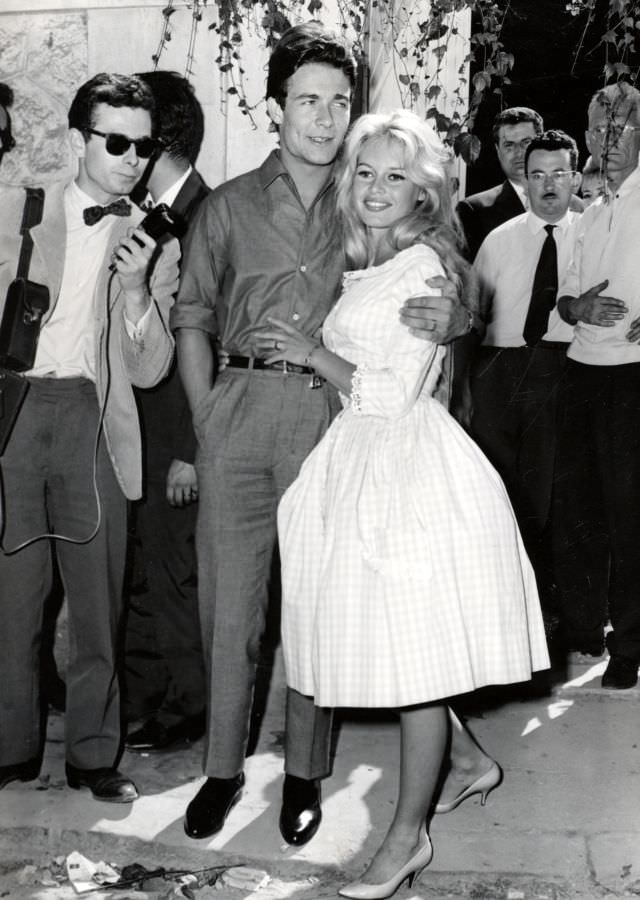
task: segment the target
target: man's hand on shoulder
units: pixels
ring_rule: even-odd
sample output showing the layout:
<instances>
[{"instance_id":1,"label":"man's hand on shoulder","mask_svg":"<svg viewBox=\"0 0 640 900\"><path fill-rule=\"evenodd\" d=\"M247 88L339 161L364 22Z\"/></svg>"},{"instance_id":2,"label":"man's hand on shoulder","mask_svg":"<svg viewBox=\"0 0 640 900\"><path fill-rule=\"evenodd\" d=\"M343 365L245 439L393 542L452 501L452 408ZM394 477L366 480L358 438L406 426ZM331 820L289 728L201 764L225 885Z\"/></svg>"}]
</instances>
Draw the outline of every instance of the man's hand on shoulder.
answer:
<instances>
[{"instance_id":1,"label":"man's hand on shoulder","mask_svg":"<svg viewBox=\"0 0 640 900\"><path fill-rule=\"evenodd\" d=\"M402 307L400 315L401 320L415 336L440 344L447 343L468 333L472 324L469 310L461 304L457 285L443 276L434 276L426 281L427 287L431 289L430 293L409 298Z\"/></svg>"}]
</instances>

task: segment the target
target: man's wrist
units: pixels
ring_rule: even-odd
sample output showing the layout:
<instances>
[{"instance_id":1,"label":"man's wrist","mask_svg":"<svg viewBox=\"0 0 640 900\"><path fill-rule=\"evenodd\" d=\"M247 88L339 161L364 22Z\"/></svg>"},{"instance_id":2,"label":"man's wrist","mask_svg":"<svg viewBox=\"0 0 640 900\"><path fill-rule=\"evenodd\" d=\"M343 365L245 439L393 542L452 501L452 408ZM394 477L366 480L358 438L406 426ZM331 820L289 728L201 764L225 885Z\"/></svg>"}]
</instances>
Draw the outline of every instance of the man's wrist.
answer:
<instances>
[{"instance_id":1,"label":"man's wrist","mask_svg":"<svg viewBox=\"0 0 640 900\"><path fill-rule=\"evenodd\" d=\"M580 298L566 295L559 298L557 302L560 317L566 322L571 325L575 325L580 321L579 314L576 309L579 304Z\"/></svg>"},{"instance_id":2,"label":"man's wrist","mask_svg":"<svg viewBox=\"0 0 640 900\"><path fill-rule=\"evenodd\" d=\"M313 357L316 353L321 345L320 344L316 344L309 350L303 361L303 365L310 368L314 367L313 361Z\"/></svg>"},{"instance_id":3,"label":"man's wrist","mask_svg":"<svg viewBox=\"0 0 640 900\"><path fill-rule=\"evenodd\" d=\"M463 305L463 310L467 317L466 329L462 336L467 336L471 334L478 336L481 332L482 324L479 316L472 310L464 306Z\"/></svg>"},{"instance_id":4,"label":"man's wrist","mask_svg":"<svg viewBox=\"0 0 640 900\"><path fill-rule=\"evenodd\" d=\"M126 316L135 326L139 321L143 317L149 308L150 300L150 296L145 286L132 290L123 290L125 304Z\"/></svg>"}]
</instances>

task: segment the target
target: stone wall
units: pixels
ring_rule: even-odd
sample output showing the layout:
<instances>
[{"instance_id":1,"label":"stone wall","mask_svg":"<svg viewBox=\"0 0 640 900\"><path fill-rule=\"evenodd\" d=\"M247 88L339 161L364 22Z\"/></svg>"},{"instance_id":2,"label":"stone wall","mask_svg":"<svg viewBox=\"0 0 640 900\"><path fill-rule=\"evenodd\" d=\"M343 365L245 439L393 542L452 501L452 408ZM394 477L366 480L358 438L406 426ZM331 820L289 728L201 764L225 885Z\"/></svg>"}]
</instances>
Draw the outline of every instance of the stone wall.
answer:
<instances>
[{"instance_id":1,"label":"stone wall","mask_svg":"<svg viewBox=\"0 0 640 900\"><path fill-rule=\"evenodd\" d=\"M0 0L0 79L14 88L15 102L11 111L17 147L5 156L0 167L0 184L46 183L72 174L66 138L66 111L78 86L99 71L130 73L153 69L162 30L164 0ZM269 129L264 93L268 53L251 25L245 32L242 55L248 103L253 107L253 122L239 110L236 102L225 93L230 84L214 62L219 50L214 29L217 5L211 1L202 11L188 74L204 111L205 135L197 167L211 187L260 164L276 143L276 137ZM390 109L402 104L392 61L384 38L369 49L371 109ZM174 0L171 22L172 38L162 50L159 67L185 74L191 33L192 15L188 0ZM469 25L467 15L458 22L460 39L444 83L445 94L457 86ZM339 0L323 0L324 21L331 27L340 28ZM428 0L413 0L422 5Z\"/></svg>"},{"instance_id":2,"label":"stone wall","mask_svg":"<svg viewBox=\"0 0 640 900\"><path fill-rule=\"evenodd\" d=\"M9 84L14 89L15 99L11 114L16 147L4 157L0 170L0 184L46 183L71 173L71 162L66 140L67 126L66 113L76 86L87 79L87 13L81 11L39 15L0 15L0 80Z\"/></svg>"},{"instance_id":3,"label":"stone wall","mask_svg":"<svg viewBox=\"0 0 640 900\"><path fill-rule=\"evenodd\" d=\"M67 146L67 109L78 86L99 71L129 73L152 70L162 30L162 3L157 0L92 0L83 5L75 0L33 0L29 3L4 0L0 3L0 80L10 84L16 97L11 112L16 148L5 156L0 167L0 184L45 183L72 175L72 162ZM258 103L255 113L256 127L241 113L234 102L225 103L226 87L214 61L217 54L217 36L209 27L215 18L215 3L205 9L197 34L192 70L189 75L205 113L205 135L197 167L212 186L259 164L276 142L269 130L263 98L267 52L251 34L246 41L247 81L252 101ZM172 18L173 37L161 54L160 67L184 74L191 31L191 11L183 0L177 0Z\"/></svg>"}]
</instances>

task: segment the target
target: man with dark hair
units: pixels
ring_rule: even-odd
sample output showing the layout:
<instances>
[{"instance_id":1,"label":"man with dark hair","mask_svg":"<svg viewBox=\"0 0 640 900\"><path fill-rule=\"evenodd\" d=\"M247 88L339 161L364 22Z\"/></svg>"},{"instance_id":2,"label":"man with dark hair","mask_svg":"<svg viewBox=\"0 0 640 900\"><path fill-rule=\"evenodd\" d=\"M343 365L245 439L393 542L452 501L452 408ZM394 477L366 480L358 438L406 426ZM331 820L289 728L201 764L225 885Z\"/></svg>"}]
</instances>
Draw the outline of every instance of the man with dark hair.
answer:
<instances>
[{"instance_id":1,"label":"man with dark hair","mask_svg":"<svg viewBox=\"0 0 640 900\"><path fill-rule=\"evenodd\" d=\"M9 152L15 145L15 140L12 133L11 118L9 112L9 108L13 105L14 95L10 86L4 83L0 83L0 163L5 153Z\"/></svg>"},{"instance_id":2,"label":"man with dark hair","mask_svg":"<svg viewBox=\"0 0 640 900\"><path fill-rule=\"evenodd\" d=\"M574 327L574 336L568 352L566 405L560 450L565 462L562 487L563 517L572 530L565 554L573 563L570 578L562 580L560 594L566 629L573 645L593 653L602 652L607 616L612 626L605 639L611 657L602 678L602 687L625 690L637 684L640 659L640 603L637 596L640 579L640 431L636 425L640 416L640 268L637 245L640 222L640 91L621 81L596 92L589 105L587 143L596 166L606 172L612 187L610 193L589 206L579 224L573 260L560 284L558 308L565 321ZM594 560L599 563L598 578L593 578Z\"/></svg>"},{"instance_id":3,"label":"man with dark hair","mask_svg":"<svg viewBox=\"0 0 640 900\"><path fill-rule=\"evenodd\" d=\"M33 246L28 275L30 292L46 305L32 363L20 360L29 387L0 461L3 485L3 526L0 559L0 606L7 652L0 657L3 702L0 706L0 788L13 781L37 778L43 749L38 660L42 606L51 584L52 552L56 555L67 598L70 641L67 675L66 772L69 787L88 788L97 799L127 804L138 796L134 784L116 769L121 745L120 708L116 662L126 544L127 500L140 497L142 476L139 426L132 385L151 386L165 374L173 355L167 316L177 287L179 250L174 240L162 245L152 269L150 263L158 244L137 227L143 215L126 200L157 144L152 136L153 97L138 78L102 73L81 86L69 110L69 143L79 171L73 182L51 184L45 191L42 221L30 229ZM20 233L26 194L20 187L1 190L0 289L3 326L11 327L12 305L4 302L24 247Z\"/></svg>"},{"instance_id":4,"label":"man with dark hair","mask_svg":"<svg viewBox=\"0 0 640 900\"><path fill-rule=\"evenodd\" d=\"M204 133L204 120L202 108L189 81L176 72L167 70L155 70L137 74L152 90L155 103L155 121L157 134L161 144L163 155L173 160L181 166L194 164L200 150ZM150 174L157 173L157 168L154 164L150 169Z\"/></svg>"},{"instance_id":5,"label":"man with dark hair","mask_svg":"<svg viewBox=\"0 0 640 900\"><path fill-rule=\"evenodd\" d=\"M524 166L526 148L533 139L543 131L543 120L537 112L527 107L513 107L504 110L494 119L493 136L497 156L505 176L505 182L488 190L467 197L459 202L457 210L467 241L469 258L473 261L486 235L504 222L524 212L527 208L527 187Z\"/></svg>"},{"instance_id":6,"label":"man with dark hair","mask_svg":"<svg viewBox=\"0 0 640 900\"><path fill-rule=\"evenodd\" d=\"M473 264L480 283L481 307L488 322L486 333L471 366L472 434L505 481L537 579L546 614L551 612L553 594L552 493L555 469L558 406L567 350L573 329L561 320L555 308L558 279L570 262L578 214L569 210L572 194L579 183L577 142L562 131L549 130L533 138L526 148L524 166L530 209L493 230L485 239Z\"/></svg>"},{"instance_id":7,"label":"man with dark hair","mask_svg":"<svg viewBox=\"0 0 640 900\"><path fill-rule=\"evenodd\" d=\"M291 28L274 49L269 64L267 112L279 132L279 150L272 152L260 168L219 186L201 205L187 239L181 287L171 326L177 330L178 357L199 443L196 461L199 482L198 549L200 615L209 684L209 717L204 769L208 778L188 808L184 826L190 837L206 837L218 831L241 791L251 702L260 642L264 629L270 568L276 535L276 510L279 499L340 406L336 393L308 367L266 363L259 344L272 316L291 321L311 335L318 335L325 317L336 298L345 264L335 209L333 165L348 126L357 65L346 43L315 22ZM314 835L320 822L319 779L329 774L330 711L315 709L312 699L288 690L283 801L279 825L286 842L302 846ZM430 338L452 337L466 329L470 316L445 298L426 303ZM229 365L214 381L213 335L230 354Z\"/></svg>"},{"instance_id":8,"label":"man with dark hair","mask_svg":"<svg viewBox=\"0 0 640 900\"><path fill-rule=\"evenodd\" d=\"M127 622L126 691L128 708L140 708L160 686L164 692L152 717L126 737L126 749L142 752L164 750L183 740L192 741L202 736L205 725L205 690L204 667L197 604L197 572L195 550L195 531L198 489L195 461L196 441L184 389L174 360L168 377L153 388L136 391L143 435L144 497L135 507L135 531L142 555L148 590L130 604ZM198 155L203 135L201 107L189 82L177 73L159 70L138 75L154 94L156 131L162 149L150 162L142 180L153 204L166 203L174 214L190 221L209 189L192 165ZM149 656L159 661L152 672L161 671L153 685L146 684Z\"/></svg>"}]
</instances>

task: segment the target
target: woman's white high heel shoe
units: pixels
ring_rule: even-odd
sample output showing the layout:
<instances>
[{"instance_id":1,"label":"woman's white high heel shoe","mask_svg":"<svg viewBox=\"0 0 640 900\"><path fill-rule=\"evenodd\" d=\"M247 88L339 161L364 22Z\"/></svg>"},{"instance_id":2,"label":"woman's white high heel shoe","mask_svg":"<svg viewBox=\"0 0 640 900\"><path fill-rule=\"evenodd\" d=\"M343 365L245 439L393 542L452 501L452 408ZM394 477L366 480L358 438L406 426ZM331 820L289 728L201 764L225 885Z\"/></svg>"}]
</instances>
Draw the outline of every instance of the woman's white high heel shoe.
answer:
<instances>
[{"instance_id":1,"label":"woman's white high heel shoe","mask_svg":"<svg viewBox=\"0 0 640 900\"><path fill-rule=\"evenodd\" d=\"M448 803L438 803L435 808L435 813L447 813L457 808L466 799L475 794L481 794L481 805L485 806L487 795L501 783L503 776L500 766L493 760L491 767L487 772L461 791L454 800Z\"/></svg>"},{"instance_id":2,"label":"woman's white high heel shoe","mask_svg":"<svg viewBox=\"0 0 640 900\"><path fill-rule=\"evenodd\" d=\"M433 853L431 842L425 828L424 839L420 848L408 862L387 882L379 884L368 884L364 882L354 882L337 891L340 896L357 900L383 900L393 895L404 881L408 879L408 885L410 889L431 860Z\"/></svg>"}]
</instances>

